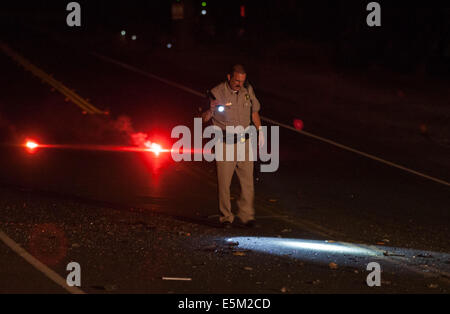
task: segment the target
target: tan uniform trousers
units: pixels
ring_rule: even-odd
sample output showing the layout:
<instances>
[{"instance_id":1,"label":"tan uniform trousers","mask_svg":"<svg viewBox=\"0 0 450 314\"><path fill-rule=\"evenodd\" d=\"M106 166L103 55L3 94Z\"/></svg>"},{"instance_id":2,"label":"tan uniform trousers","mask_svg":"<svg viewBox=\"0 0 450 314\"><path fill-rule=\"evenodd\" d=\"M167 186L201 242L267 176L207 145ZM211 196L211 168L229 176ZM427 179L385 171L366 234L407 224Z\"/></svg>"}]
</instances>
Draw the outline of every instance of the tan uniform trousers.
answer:
<instances>
[{"instance_id":1,"label":"tan uniform trousers","mask_svg":"<svg viewBox=\"0 0 450 314\"><path fill-rule=\"evenodd\" d=\"M216 161L218 181L218 188L219 208L221 216L219 221L222 223L227 221L232 223L234 219L234 215L231 210L230 189L231 182L235 171L239 180L241 189L241 195L237 202L238 208L237 216L244 224L251 220L255 219L254 200L254 186L253 173L254 165L249 156L250 149L249 140L248 140L241 146L245 146L245 161L239 161L238 156L238 144L228 144L222 143L221 145L223 149L223 161L218 161L217 156L218 152L216 150ZM234 146L234 158L230 158L226 159L227 150L230 150L230 146Z\"/></svg>"}]
</instances>

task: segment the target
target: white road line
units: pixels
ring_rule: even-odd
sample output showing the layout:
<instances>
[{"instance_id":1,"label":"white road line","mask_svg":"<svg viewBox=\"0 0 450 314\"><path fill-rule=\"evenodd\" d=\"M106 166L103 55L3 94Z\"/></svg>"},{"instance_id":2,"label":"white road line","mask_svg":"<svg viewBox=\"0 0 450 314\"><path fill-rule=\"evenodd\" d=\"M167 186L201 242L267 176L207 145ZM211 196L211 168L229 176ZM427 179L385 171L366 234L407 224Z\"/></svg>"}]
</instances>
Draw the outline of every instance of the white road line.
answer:
<instances>
[{"instance_id":1,"label":"white road line","mask_svg":"<svg viewBox=\"0 0 450 314\"><path fill-rule=\"evenodd\" d=\"M277 122L268 118L264 118L264 120L270 123L278 125L296 132L304 135L327 143L336 146L340 148L363 156L368 158L385 164L405 171L447 186L450 186L450 183L446 181L427 175L409 168L400 165L383 159L367 153L363 152L333 141L313 134L305 131L301 131L294 128L288 125Z\"/></svg>"},{"instance_id":2,"label":"white road line","mask_svg":"<svg viewBox=\"0 0 450 314\"><path fill-rule=\"evenodd\" d=\"M378 157L358 150L323 137L304 131L297 130L293 127L265 117L261 116L262 120L285 128L306 136L332 145L340 148L360 155L384 164L407 172L446 186L450 186L450 182L437 178L428 175ZM182 85L160 77L156 75L139 69L135 67L97 53L91 52L92 55L100 59L131 71L159 81L184 91L200 97L206 97L206 94L197 91Z\"/></svg>"},{"instance_id":3,"label":"white road line","mask_svg":"<svg viewBox=\"0 0 450 314\"><path fill-rule=\"evenodd\" d=\"M54 271L38 260L30 254L18 244L4 233L4 232L0 230L0 239L11 249L24 259L30 264L42 273L51 280L72 294L85 294L85 292L80 289L76 287L69 287L64 279L60 276Z\"/></svg>"},{"instance_id":4,"label":"white road line","mask_svg":"<svg viewBox=\"0 0 450 314\"><path fill-rule=\"evenodd\" d=\"M206 97L206 95L185 86L160 77L156 75L141 70L135 67L116 60L93 52L91 54L96 57L107 62L112 63L116 65L136 73L138 73L142 75L159 81L166 84L177 88L197 96L202 97Z\"/></svg>"}]
</instances>

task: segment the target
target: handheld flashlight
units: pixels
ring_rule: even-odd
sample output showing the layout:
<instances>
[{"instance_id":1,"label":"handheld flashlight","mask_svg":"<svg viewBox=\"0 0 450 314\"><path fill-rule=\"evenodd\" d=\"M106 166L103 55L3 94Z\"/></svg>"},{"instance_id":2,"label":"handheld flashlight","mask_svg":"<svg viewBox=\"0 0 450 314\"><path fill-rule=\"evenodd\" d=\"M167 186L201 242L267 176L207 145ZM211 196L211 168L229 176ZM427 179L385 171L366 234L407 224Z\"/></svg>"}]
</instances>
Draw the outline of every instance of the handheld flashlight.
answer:
<instances>
[{"instance_id":1,"label":"handheld flashlight","mask_svg":"<svg viewBox=\"0 0 450 314\"><path fill-rule=\"evenodd\" d=\"M218 110L219 112L223 112L225 109L226 108L222 105L220 105L219 107L218 105Z\"/></svg>"}]
</instances>

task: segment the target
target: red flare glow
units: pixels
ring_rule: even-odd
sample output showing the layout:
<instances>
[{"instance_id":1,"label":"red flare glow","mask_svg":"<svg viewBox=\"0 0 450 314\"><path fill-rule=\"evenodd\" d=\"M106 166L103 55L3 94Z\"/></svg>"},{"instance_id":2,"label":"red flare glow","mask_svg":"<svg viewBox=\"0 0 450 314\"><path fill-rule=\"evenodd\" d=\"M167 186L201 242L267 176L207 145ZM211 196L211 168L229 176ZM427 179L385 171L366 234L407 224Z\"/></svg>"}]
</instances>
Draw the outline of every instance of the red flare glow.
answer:
<instances>
[{"instance_id":1,"label":"red flare glow","mask_svg":"<svg viewBox=\"0 0 450 314\"><path fill-rule=\"evenodd\" d=\"M301 131L302 129L303 131L304 124L302 120L300 119L294 119L294 126L296 129Z\"/></svg>"},{"instance_id":2,"label":"red flare glow","mask_svg":"<svg viewBox=\"0 0 450 314\"><path fill-rule=\"evenodd\" d=\"M150 151L154 153L155 155L156 156L160 156L158 155L162 152L170 152L170 150L164 149L163 150L162 146L156 143L152 143L151 141L146 141L144 144L144 146L148 148L147 151Z\"/></svg>"},{"instance_id":3,"label":"red flare glow","mask_svg":"<svg viewBox=\"0 0 450 314\"><path fill-rule=\"evenodd\" d=\"M31 140L27 139L24 145L24 146L30 154L35 153L37 148L40 146L40 145L33 140Z\"/></svg>"},{"instance_id":4,"label":"red flare glow","mask_svg":"<svg viewBox=\"0 0 450 314\"><path fill-rule=\"evenodd\" d=\"M84 150L95 151L127 152L141 153L145 153L152 152L154 157L161 157L161 153L172 153L172 149L163 148L163 146L157 143L146 140L141 147L131 146L124 146L102 145L92 145L74 144L70 145L52 144L39 144L33 140L26 140L26 142L20 146L24 147L31 155L39 150L44 148L55 149ZM195 149L189 149L183 148L179 149L177 153L183 154L187 153L194 154L212 154L211 150Z\"/></svg>"},{"instance_id":5,"label":"red flare glow","mask_svg":"<svg viewBox=\"0 0 450 314\"><path fill-rule=\"evenodd\" d=\"M30 149L34 149L38 147L38 144L32 141L27 141L25 145L26 145L26 147Z\"/></svg>"}]
</instances>

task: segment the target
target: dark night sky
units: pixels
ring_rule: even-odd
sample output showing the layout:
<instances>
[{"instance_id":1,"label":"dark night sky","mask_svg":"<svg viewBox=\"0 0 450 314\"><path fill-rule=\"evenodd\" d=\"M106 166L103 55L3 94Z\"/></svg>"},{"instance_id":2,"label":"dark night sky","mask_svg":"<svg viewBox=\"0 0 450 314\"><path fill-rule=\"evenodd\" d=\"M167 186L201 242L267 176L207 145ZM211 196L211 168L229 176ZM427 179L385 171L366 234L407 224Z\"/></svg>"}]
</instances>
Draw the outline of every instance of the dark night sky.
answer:
<instances>
[{"instance_id":1,"label":"dark night sky","mask_svg":"<svg viewBox=\"0 0 450 314\"><path fill-rule=\"evenodd\" d=\"M370 58L388 54L394 63L409 57L411 64L424 59L447 63L450 58L450 4L434 3L415 3L403 1L378 1L382 9L382 28L369 28L365 23L367 12L365 8L370 1L340 0L307 1L233 0L222 1L216 0L207 1L208 16L204 17L199 14L202 8L199 0L184 1L193 8L188 17L197 39L204 39L204 28L212 24L215 30L214 41L224 43L228 42L232 43L237 29L243 26L246 30L245 40L258 49L281 42L306 40L323 43L335 47L336 51L348 49L356 56L364 55ZM137 1L81 0L83 19L83 27L79 30L88 34L99 29L115 32L125 26L131 29L145 29L149 38L159 33L171 33L172 25L170 13L171 1ZM28 1L26 5L16 2L3 5L2 19L10 19L10 22L50 27L55 31L66 31L65 20L67 14L65 7L69 1ZM246 6L247 17L243 20L239 14L239 8L244 2ZM15 31L13 27L7 31Z\"/></svg>"}]
</instances>

